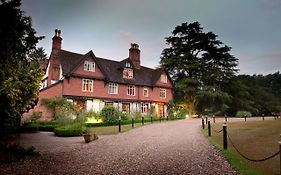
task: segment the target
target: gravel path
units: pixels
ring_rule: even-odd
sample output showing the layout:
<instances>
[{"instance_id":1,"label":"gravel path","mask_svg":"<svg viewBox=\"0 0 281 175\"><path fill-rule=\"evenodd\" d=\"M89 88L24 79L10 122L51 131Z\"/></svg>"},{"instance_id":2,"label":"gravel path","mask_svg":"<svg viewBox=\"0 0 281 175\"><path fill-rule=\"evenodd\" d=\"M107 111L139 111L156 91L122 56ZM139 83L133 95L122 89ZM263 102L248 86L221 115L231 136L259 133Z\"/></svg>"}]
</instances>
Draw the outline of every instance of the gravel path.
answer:
<instances>
[{"instance_id":1,"label":"gravel path","mask_svg":"<svg viewBox=\"0 0 281 175\"><path fill-rule=\"evenodd\" d=\"M121 174L170 174L168 175L177 174L205 174L238 174L200 132L201 119L194 119L179 121L165 122L149 125L116 135L101 136L98 140L87 144L83 142L83 137L63 138L54 137L52 133L44 132L32 134L23 134L21 140L21 144L25 146L33 145L41 152L41 156L24 161L4 165L0 165L0 174Z\"/></svg>"}]
</instances>

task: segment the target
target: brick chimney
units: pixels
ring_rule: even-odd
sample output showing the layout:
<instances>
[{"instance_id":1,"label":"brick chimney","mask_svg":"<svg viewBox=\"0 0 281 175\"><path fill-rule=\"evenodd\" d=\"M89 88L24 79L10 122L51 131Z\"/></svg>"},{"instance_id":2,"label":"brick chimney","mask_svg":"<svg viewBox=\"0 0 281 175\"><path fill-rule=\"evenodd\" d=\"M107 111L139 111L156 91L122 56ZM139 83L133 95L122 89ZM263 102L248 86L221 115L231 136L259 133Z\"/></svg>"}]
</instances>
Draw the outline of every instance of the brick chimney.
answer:
<instances>
[{"instance_id":1,"label":"brick chimney","mask_svg":"<svg viewBox=\"0 0 281 175\"><path fill-rule=\"evenodd\" d=\"M140 69L140 54L139 45L135 43L131 43L131 48L129 50L129 58L132 62L135 67L135 68Z\"/></svg>"},{"instance_id":2,"label":"brick chimney","mask_svg":"<svg viewBox=\"0 0 281 175\"><path fill-rule=\"evenodd\" d=\"M61 35L61 30L55 29L55 35L52 39L53 41L52 45L52 49L61 49L62 39L60 35Z\"/></svg>"}]
</instances>

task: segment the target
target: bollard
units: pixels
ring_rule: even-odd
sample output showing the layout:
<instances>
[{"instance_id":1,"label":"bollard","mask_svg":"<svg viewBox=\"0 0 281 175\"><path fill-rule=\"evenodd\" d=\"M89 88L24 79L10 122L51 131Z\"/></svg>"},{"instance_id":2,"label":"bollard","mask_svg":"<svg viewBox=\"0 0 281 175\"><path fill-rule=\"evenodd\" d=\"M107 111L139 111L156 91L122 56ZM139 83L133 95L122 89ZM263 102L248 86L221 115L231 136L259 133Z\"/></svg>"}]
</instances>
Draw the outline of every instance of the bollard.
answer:
<instances>
[{"instance_id":1,"label":"bollard","mask_svg":"<svg viewBox=\"0 0 281 175\"><path fill-rule=\"evenodd\" d=\"M151 115L151 123L153 123L153 117Z\"/></svg>"},{"instance_id":2,"label":"bollard","mask_svg":"<svg viewBox=\"0 0 281 175\"><path fill-rule=\"evenodd\" d=\"M211 129L210 120L208 120L208 136L211 137Z\"/></svg>"},{"instance_id":3,"label":"bollard","mask_svg":"<svg viewBox=\"0 0 281 175\"><path fill-rule=\"evenodd\" d=\"M144 125L144 117L142 115L142 125Z\"/></svg>"},{"instance_id":4,"label":"bollard","mask_svg":"<svg viewBox=\"0 0 281 175\"><path fill-rule=\"evenodd\" d=\"M205 129L204 118L202 116L202 125L203 131Z\"/></svg>"},{"instance_id":5,"label":"bollard","mask_svg":"<svg viewBox=\"0 0 281 175\"><path fill-rule=\"evenodd\" d=\"M207 125L208 119L208 117L206 117L205 120L206 121L206 125Z\"/></svg>"},{"instance_id":6,"label":"bollard","mask_svg":"<svg viewBox=\"0 0 281 175\"><path fill-rule=\"evenodd\" d=\"M278 142L279 146L279 151L280 165L279 164L280 171L280 175L281 175L281 141ZM280 136L281 138L281 133Z\"/></svg>"},{"instance_id":7,"label":"bollard","mask_svg":"<svg viewBox=\"0 0 281 175\"><path fill-rule=\"evenodd\" d=\"M134 118L132 118L132 128L134 128Z\"/></svg>"},{"instance_id":8,"label":"bollard","mask_svg":"<svg viewBox=\"0 0 281 175\"><path fill-rule=\"evenodd\" d=\"M227 122L227 115L225 115L225 122Z\"/></svg>"},{"instance_id":9,"label":"bollard","mask_svg":"<svg viewBox=\"0 0 281 175\"><path fill-rule=\"evenodd\" d=\"M247 116L245 114L244 119L245 117L245 123L247 120Z\"/></svg>"},{"instance_id":10,"label":"bollard","mask_svg":"<svg viewBox=\"0 0 281 175\"><path fill-rule=\"evenodd\" d=\"M167 115L167 120L168 122L169 118Z\"/></svg>"},{"instance_id":11,"label":"bollard","mask_svg":"<svg viewBox=\"0 0 281 175\"><path fill-rule=\"evenodd\" d=\"M227 143L227 125L225 124L223 124L223 147L226 151L228 146Z\"/></svg>"},{"instance_id":12,"label":"bollard","mask_svg":"<svg viewBox=\"0 0 281 175\"><path fill-rule=\"evenodd\" d=\"M217 122L215 120L215 116L213 114L213 123Z\"/></svg>"},{"instance_id":13,"label":"bollard","mask_svg":"<svg viewBox=\"0 0 281 175\"><path fill-rule=\"evenodd\" d=\"M119 119L118 126L119 132L121 132L121 119Z\"/></svg>"},{"instance_id":14,"label":"bollard","mask_svg":"<svg viewBox=\"0 0 281 175\"><path fill-rule=\"evenodd\" d=\"M264 121L264 114L262 114L262 118Z\"/></svg>"}]
</instances>

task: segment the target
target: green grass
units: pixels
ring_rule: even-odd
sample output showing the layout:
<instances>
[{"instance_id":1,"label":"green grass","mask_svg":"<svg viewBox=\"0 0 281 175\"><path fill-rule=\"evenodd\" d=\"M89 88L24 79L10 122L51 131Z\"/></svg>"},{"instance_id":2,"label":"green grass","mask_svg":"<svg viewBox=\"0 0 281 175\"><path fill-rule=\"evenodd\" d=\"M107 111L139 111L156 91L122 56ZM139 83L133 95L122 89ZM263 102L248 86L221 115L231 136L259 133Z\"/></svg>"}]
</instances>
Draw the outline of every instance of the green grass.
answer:
<instances>
[{"instance_id":1,"label":"green grass","mask_svg":"<svg viewBox=\"0 0 281 175\"><path fill-rule=\"evenodd\" d=\"M280 137L279 137L281 125L281 120L272 120L268 121L254 121L242 122L228 123L228 133L238 150L248 157L254 159L259 159L264 158L275 153L279 150L279 146L277 142L280 141ZM223 150L222 145L222 133L218 133L212 132L212 137L207 137L210 141L216 148L220 150L227 159L241 174L246 175L255 175L253 174L261 175L263 174L268 175L279 174L279 156L277 156L272 159L266 161L260 162L253 162L246 160L239 155L228 141L228 150ZM219 130L222 128L221 124L212 124L213 129ZM207 135L207 131L206 128L203 132L206 137Z\"/></svg>"}]
</instances>

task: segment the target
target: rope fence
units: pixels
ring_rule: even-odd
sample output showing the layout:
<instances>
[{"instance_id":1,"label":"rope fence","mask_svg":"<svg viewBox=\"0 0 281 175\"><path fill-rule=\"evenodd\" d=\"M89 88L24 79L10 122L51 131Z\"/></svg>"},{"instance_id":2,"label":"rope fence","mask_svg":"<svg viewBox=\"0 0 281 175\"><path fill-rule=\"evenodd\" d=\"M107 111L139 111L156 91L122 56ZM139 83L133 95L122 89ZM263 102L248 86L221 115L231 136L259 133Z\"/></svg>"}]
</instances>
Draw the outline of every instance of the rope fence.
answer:
<instances>
[{"instance_id":1,"label":"rope fence","mask_svg":"<svg viewBox=\"0 0 281 175\"><path fill-rule=\"evenodd\" d=\"M210 120L208 120L208 136L211 137L211 130L218 134L222 132L223 132L223 147L226 151L227 147L227 141L228 139L230 143L234 149L240 156L249 161L256 162L262 162L273 158L279 155L280 159L280 175L281 175L281 141L277 143L279 143L279 151L277 151L273 154L260 159L256 159L250 158L244 154L238 149L237 144L236 146L227 132L227 127L226 122L223 124L223 128L221 130L217 130L210 124ZM203 124L204 125L204 121L202 118L202 126ZM203 126L203 130L204 130L204 126ZM228 120L224 120L226 121ZM281 137L281 134L280 135Z\"/></svg>"}]
</instances>

